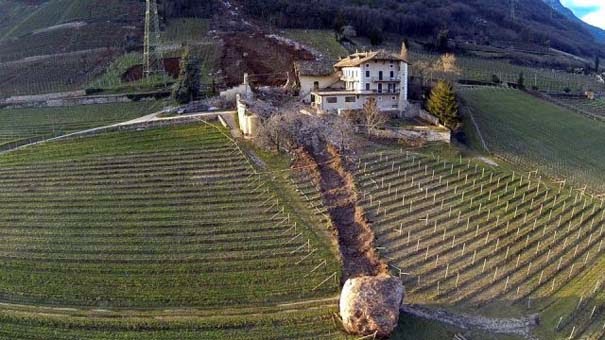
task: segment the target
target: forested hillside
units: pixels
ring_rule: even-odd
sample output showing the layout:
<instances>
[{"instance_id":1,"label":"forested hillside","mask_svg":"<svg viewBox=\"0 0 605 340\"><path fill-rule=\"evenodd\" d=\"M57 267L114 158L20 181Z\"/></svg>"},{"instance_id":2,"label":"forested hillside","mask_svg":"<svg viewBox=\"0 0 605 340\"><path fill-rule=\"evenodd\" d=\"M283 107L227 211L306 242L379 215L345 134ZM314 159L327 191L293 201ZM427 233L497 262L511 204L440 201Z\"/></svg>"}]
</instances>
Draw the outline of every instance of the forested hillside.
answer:
<instances>
[{"instance_id":1,"label":"forested hillside","mask_svg":"<svg viewBox=\"0 0 605 340\"><path fill-rule=\"evenodd\" d=\"M603 53L604 45L596 45L592 35L581 25L552 10L543 0L519 0L513 10L509 1L489 0L412 0L408 1L394 0L329 0L315 1L277 0L249 0L240 2L249 14L283 28L331 28L345 24L352 24L361 35L380 39L383 32L394 33L416 38L433 39L441 32L447 30L450 38L458 38L485 44L504 42L512 42L554 48L579 55L594 55L597 49Z\"/></svg>"}]
</instances>

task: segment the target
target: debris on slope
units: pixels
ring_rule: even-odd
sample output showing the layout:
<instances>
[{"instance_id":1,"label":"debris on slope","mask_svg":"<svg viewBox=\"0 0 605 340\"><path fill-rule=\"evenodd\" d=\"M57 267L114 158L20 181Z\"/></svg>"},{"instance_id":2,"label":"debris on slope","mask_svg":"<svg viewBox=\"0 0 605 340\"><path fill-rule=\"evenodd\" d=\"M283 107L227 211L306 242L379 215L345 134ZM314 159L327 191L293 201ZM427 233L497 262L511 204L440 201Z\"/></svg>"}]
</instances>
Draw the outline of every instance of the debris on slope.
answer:
<instances>
[{"instance_id":1,"label":"debris on slope","mask_svg":"<svg viewBox=\"0 0 605 340\"><path fill-rule=\"evenodd\" d=\"M324 203L327 207L334 226L343 264L343 280L346 280L340 298L340 313L345 329L350 333L364 336L373 335L382 337L390 335L397 325L399 317L399 309L403 300L404 290L400 280L389 275L387 264L381 260L374 248L374 234L366 218L362 208L358 205L358 199L353 178L340 154L334 146L329 145L320 150L310 153L307 157L303 151L303 160L295 164L314 163L310 171L315 174L314 179L320 186Z\"/></svg>"}]
</instances>

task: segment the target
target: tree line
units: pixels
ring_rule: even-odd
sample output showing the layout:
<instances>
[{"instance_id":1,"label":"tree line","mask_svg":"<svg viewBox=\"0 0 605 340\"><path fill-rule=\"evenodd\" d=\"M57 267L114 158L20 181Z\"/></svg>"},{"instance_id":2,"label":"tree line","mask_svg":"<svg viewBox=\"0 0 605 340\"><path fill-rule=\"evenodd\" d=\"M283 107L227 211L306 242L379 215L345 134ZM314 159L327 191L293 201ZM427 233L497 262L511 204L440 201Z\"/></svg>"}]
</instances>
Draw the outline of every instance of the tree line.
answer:
<instances>
[{"instance_id":1,"label":"tree line","mask_svg":"<svg viewBox=\"0 0 605 340\"><path fill-rule=\"evenodd\" d=\"M276 26L284 28L337 29L343 25L353 25L359 34L371 38L384 33L391 33L414 37L436 39L437 35L444 30L449 30L450 38L457 37L466 40L489 44L489 40L519 42L554 48L581 55L595 55L595 44L592 35L578 24L557 13L552 13L549 6L539 0L524 1L513 18L507 1L491 0L413 0L407 1L383 0L312 0L303 2L292 0L248 0L242 3L248 14L261 18ZM605 55L605 47L596 47Z\"/></svg>"}]
</instances>

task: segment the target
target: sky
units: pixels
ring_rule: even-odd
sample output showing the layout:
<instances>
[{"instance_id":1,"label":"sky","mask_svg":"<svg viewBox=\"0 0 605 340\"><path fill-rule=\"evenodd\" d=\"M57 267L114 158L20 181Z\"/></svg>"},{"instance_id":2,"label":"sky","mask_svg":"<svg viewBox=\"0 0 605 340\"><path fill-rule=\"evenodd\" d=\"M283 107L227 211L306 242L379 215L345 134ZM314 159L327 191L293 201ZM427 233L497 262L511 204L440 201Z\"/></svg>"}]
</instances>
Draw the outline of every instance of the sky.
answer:
<instances>
[{"instance_id":1,"label":"sky","mask_svg":"<svg viewBox=\"0 0 605 340\"><path fill-rule=\"evenodd\" d=\"M595 26L605 29L605 0L562 0L561 3L565 6L571 9L579 18L588 23Z\"/></svg>"}]
</instances>

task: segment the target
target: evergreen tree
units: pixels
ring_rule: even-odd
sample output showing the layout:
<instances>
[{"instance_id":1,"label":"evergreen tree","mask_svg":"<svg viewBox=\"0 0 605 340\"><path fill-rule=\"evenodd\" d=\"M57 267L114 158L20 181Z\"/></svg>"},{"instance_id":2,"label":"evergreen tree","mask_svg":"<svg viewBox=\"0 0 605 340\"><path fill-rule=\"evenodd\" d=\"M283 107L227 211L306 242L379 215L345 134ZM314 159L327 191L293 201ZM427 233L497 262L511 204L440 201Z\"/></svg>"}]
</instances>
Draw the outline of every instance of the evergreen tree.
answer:
<instances>
[{"instance_id":1,"label":"evergreen tree","mask_svg":"<svg viewBox=\"0 0 605 340\"><path fill-rule=\"evenodd\" d=\"M454 131L460 122L460 119L458 115L458 106L455 92L453 86L449 83L445 81L439 81L435 87L432 90L426 106L428 111L439 119L442 124Z\"/></svg>"},{"instance_id":2,"label":"evergreen tree","mask_svg":"<svg viewBox=\"0 0 605 340\"><path fill-rule=\"evenodd\" d=\"M521 89L525 89L524 81L525 81L523 72L521 72L518 79L517 84L520 90Z\"/></svg>"},{"instance_id":3,"label":"evergreen tree","mask_svg":"<svg viewBox=\"0 0 605 340\"><path fill-rule=\"evenodd\" d=\"M439 31L436 37L435 47L436 46L438 52L444 53L449 51L449 42L448 44L449 38L449 30L445 29Z\"/></svg>"},{"instance_id":4,"label":"evergreen tree","mask_svg":"<svg viewBox=\"0 0 605 340\"><path fill-rule=\"evenodd\" d=\"M188 103L198 98L201 90L201 67L200 62L196 57L192 56L188 47L183 53L180 62L180 66L179 77L173 88L173 98L180 104Z\"/></svg>"}]
</instances>

